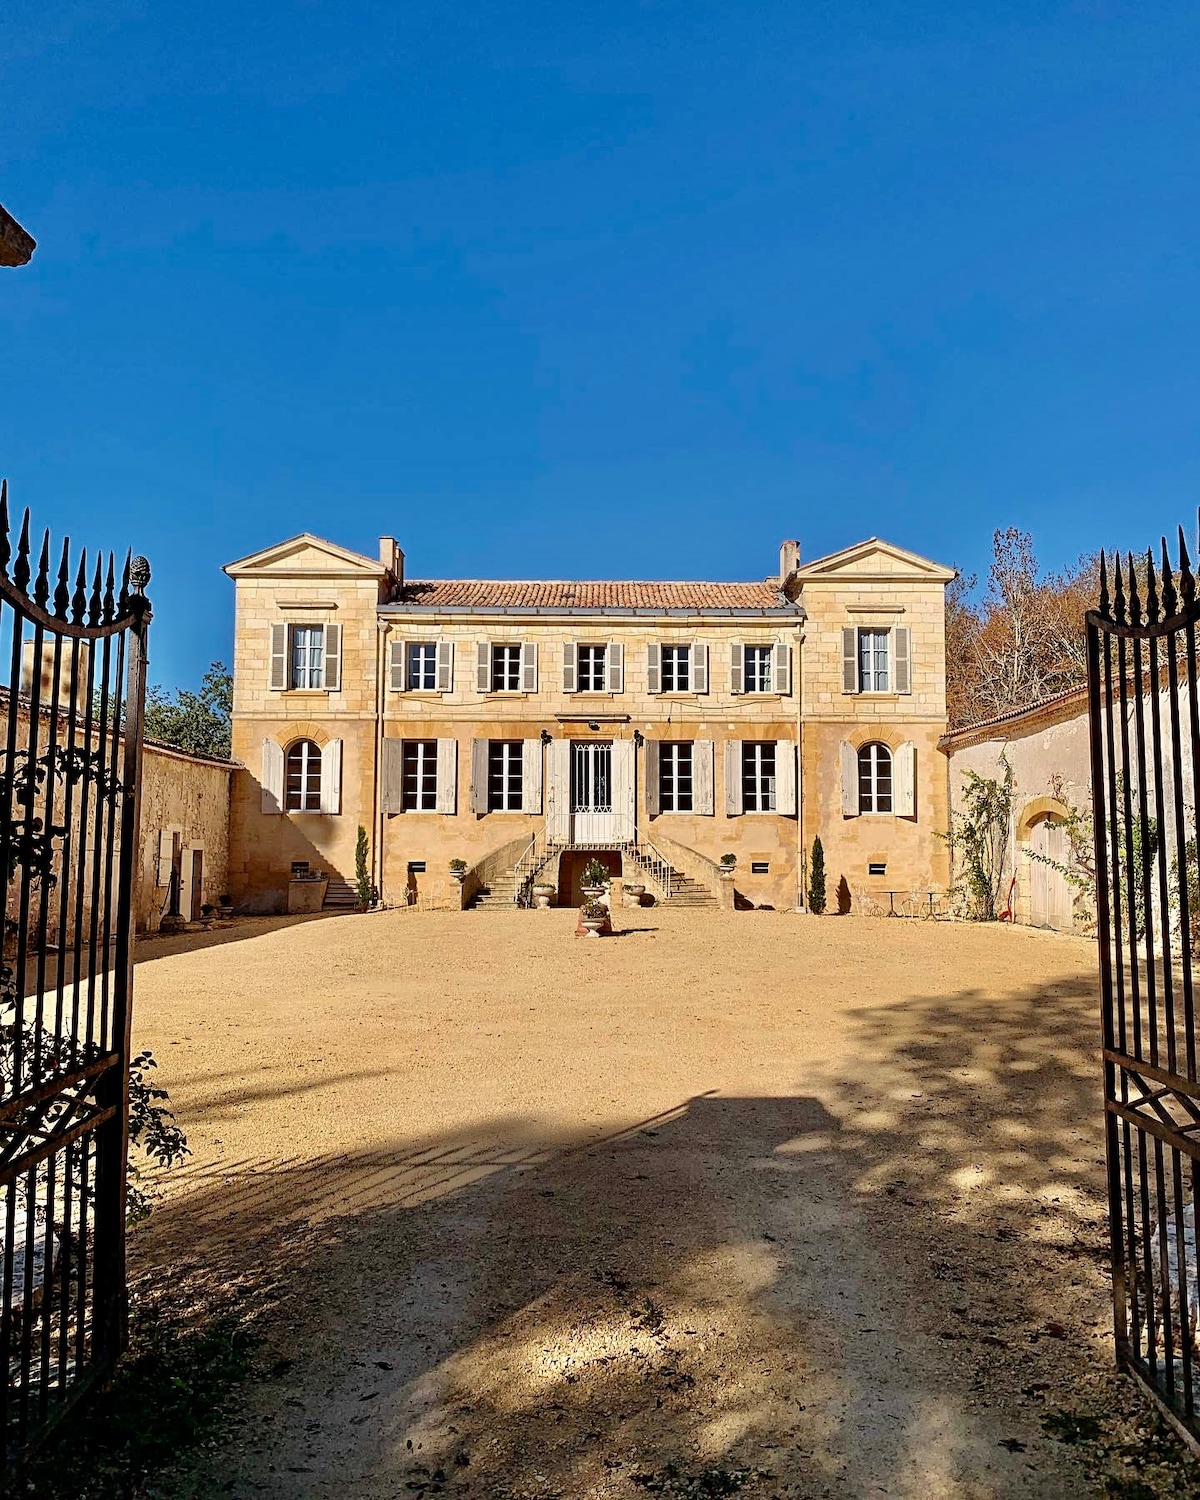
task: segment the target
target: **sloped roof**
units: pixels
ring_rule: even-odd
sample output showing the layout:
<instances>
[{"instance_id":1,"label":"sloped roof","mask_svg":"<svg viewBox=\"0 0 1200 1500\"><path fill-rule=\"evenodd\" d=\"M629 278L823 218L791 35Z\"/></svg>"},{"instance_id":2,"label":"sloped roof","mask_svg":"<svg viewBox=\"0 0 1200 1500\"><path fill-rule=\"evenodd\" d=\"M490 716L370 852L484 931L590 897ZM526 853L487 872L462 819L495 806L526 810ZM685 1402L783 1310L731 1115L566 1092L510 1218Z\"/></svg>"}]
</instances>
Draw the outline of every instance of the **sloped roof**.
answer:
<instances>
[{"instance_id":1,"label":"sloped roof","mask_svg":"<svg viewBox=\"0 0 1200 1500\"><path fill-rule=\"evenodd\" d=\"M777 610L794 613L795 606L782 596L775 582L460 580L408 580L389 603L430 608L499 609L600 609Z\"/></svg>"}]
</instances>

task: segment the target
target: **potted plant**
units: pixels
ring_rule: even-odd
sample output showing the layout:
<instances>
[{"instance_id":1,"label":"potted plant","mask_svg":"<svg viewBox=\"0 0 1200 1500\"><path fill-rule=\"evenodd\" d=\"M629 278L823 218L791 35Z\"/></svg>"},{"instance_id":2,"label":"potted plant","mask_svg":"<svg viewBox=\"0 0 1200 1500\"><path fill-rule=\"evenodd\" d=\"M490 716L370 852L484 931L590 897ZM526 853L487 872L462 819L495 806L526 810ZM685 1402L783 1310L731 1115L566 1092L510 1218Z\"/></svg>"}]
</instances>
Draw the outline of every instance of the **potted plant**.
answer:
<instances>
[{"instance_id":1,"label":"potted plant","mask_svg":"<svg viewBox=\"0 0 1200 1500\"><path fill-rule=\"evenodd\" d=\"M468 866L466 860L461 858L456 858L449 861L449 869L451 876L457 883L461 884L465 878Z\"/></svg>"},{"instance_id":2,"label":"potted plant","mask_svg":"<svg viewBox=\"0 0 1200 1500\"><path fill-rule=\"evenodd\" d=\"M584 895L593 900L604 892L610 878L608 869L599 860L592 858L584 868L582 879L582 888Z\"/></svg>"},{"instance_id":3,"label":"potted plant","mask_svg":"<svg viewBox=\"0 0 1200 1500\"><path fill-rule=\"evenodd\" d=\"M725 853L720 858L718 869L719 875L725 879L731 879L735 877L737 858L734 853Z\"/></svg>"},{"instance_id":4,"label":"potted plant","mask_svg":"<svg viewBox=\"0 0 1200 1500\"><path fill-rule=\"evenodd\" d=\"M233 910L232 900L230 895L226 893L218 895L217 908L217 913L219 917L224 919L232 916Z\"/></svg>"},{"instance_id":5,"label":"potted plant","mask_svg":"<svg viewBox=\"0 0 1200 1500\"><path fill-rule=\"evenodd\" d=\"M590 899L583 904L580 911L581 923L588 937L598 937L608 917L607 907L594 899Z\"/></svg>"},{"instance_id":6,"label":"potted plant","mask_svg":"<svg viewBox=\"0 0 1200 1500\"><path fill-rule=\"evenodd\" d=\"M549 910L552 900L556 894L557 888L553 883L541 882L535 882L533 886L533 895L536 910Z\"/></svg>"},{"instance_id":7,"label":"potted plant","mask_svg":"<svg viewBox=\"0 0 1200 1500\"><path fill-rule=\"evenodd\" d=\"M629 907L640 907L646 890L644 883L625 881L622 886L624 904Z\"/></svg>"},{"instance_id":8,"label":"potted plant","mask_svg":"<svg viewBox=\"0 0 1200 1500\"><path fill-rule=\"evenodd\" d=\"M204 926L211 926L215 909L211 903L202 903L200 910L201 921Z\"/></svg>"}]
</instances>

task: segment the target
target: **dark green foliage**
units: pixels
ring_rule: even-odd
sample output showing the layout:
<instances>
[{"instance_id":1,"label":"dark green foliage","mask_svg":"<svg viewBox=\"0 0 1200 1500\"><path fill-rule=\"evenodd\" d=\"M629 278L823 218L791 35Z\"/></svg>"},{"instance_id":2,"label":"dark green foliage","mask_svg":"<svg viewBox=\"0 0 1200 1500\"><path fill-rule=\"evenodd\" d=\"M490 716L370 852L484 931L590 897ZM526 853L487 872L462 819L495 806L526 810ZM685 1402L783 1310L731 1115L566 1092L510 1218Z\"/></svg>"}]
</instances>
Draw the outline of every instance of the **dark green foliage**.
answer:
<instances>
[{"instance_id":1,"label":"dark green foliage","mask_svg":"<svg viewBox=\"0 0 1200 1500\"><path fill-rule=\"evenodd\" d=\"M809 910L814 914L823 914L827 907L825 861L823 845L819 835L814 838L811 855L808 900Z\"/></svg>"},{"instance_id":2,"label":"dark green foliage","mask_svg":"<svg viewBox=\"0 0 1200 1500\"><path fill-rule=\"evenodd\" d=\"M145 735L149 738L195 753L228 759L231 745L232 673L220 662L213 662L204 675L199 692L181 689L172 696L159 686L148 688L145 715Z\"/></svg>"},{"instance_id":3,"label":"dark green foliage","mask_svg":"<svg viewBox=\"0 0 1200 1500\"><path fill-rule=\"evenodd\" d=\"M1007 760L1002 755L1003 779L983 778L970 769L965 772L962 794L962 811L953 815L951 831L945 836L950 847L955 866L955 890L965 897L968 915L974 920L995 921L1005 869L1012 810L1013 772Z\"/></svg>"},{"instance_id":4,"label":"dark green foliage","mask_svg":"<svg viewBox=\"0 0 1200 1500\"><path fill-rule=\"evenodd\" d=\"M120 1500L149 1494L145 1479L177 1461L216 1428L230 1389L249 1374L253 1338L244 1321L232 1313L165 1306L160 1298L133 1296L129 1347L110 1384L75 1412L60 1431L32 1461L13 1493L40 1500Z\"/></svg>"},{"instance_id":5,"label":"dark green foliage","mask_svg":"<svg viewBox=\"0 0 1200 1500\"><path fill-rule=\"evenodd\" d=\"M355 860L357 906L360 911L368 911L378 899L378 892L371 879L369 867L369 846L367 833L363 825L358 825Z\"/></svg>"}]
</instances>

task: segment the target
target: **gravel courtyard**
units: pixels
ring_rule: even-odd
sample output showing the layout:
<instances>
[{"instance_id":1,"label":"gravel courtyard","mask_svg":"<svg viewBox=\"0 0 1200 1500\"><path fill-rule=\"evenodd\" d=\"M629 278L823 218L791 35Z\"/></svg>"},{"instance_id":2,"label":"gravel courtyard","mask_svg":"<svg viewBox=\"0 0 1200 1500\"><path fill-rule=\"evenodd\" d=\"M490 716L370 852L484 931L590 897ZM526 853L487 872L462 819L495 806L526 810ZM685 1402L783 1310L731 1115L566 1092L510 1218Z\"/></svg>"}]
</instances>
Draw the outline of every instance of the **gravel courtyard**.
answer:
<instances>
[{"instance_id":1,"label":"gravel courtyard","mask_svg":"<svg viewBox=\"0 0 1200 1500\"><path fill-rule=\"evenodd\" d=\"M1092 946L1050 933L923 922L654 910L621 913L613 940L575 940L572 913L378 914L301 922L247 922L205 938L144 945L138 966L136 1045L152 1047L195 1158L160 1181L165 1200L134 1240L134 1267L208 1268L260 1301L261 1375L242 1392L225 1439L154 1491L167 1495L574 1497L669 1495L982 1497L1173 1493L1137 1436L1147 1408L1111 1370Z\"/></svg>"}]
</instances>

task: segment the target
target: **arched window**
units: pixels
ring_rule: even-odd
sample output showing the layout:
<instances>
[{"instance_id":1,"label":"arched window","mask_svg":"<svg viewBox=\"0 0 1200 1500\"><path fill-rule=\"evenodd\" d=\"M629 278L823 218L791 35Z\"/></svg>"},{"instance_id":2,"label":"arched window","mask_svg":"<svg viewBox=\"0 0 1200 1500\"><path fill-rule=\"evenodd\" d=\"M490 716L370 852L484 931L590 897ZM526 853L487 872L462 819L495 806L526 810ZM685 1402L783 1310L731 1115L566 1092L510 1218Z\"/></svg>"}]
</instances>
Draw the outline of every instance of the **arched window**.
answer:
<instances>
[{"instance_id":1,"label":"arched window","mask_svg":"<svg viewBox=\"0 0 1200 1500\"><path fill-rule=\"evenodd\" d=\"M285 807L287 812L319 812L321 808L321 750L314 741L302 739L295 742L289 747L286 757Z\"/></svg>"},{"instance_id":2,"label":"arched window","mask_svg":"<svg viewBox=\"0 0 1200 1500\"><path fill-rule=\"evenodd\" d=\"M890 813L893 809L893 798L892 755L887 746L879 743L869 743L861 748L858 753L859 789L859 813Z\"/></svg>"}]
</instances>

